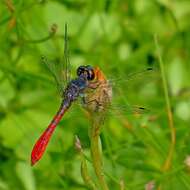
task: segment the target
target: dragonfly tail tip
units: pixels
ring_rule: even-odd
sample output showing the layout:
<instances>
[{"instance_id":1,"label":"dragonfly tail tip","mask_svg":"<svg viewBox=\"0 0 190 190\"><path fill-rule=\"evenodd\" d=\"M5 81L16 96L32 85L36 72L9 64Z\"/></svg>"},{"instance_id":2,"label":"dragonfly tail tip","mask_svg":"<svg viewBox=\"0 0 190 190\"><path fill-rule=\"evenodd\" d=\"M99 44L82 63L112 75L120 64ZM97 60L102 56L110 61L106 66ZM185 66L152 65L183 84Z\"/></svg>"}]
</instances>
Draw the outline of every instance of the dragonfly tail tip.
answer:
<instances>
[{"instance_id":1,"label":"dragonfly tail tip","mask_svg":"<svg viewBox=\"0 0 190 190\"><path fill-rule=\"evenodd\" d=\"M34 166L35 162L34 160L31 160L31 166Z\"/></svg>"},{"instance_id":2,"label":"dragonfly tail tip","mask_svg":"<svg viewBox=\"0 0 190 190\"><path fill-rule=\"evenodd\" d=\"M31 156L31 164L30 162L31 166L34 166L38 160L39 159L35 159L37 158Z\"/></svg>"}]
</instances>

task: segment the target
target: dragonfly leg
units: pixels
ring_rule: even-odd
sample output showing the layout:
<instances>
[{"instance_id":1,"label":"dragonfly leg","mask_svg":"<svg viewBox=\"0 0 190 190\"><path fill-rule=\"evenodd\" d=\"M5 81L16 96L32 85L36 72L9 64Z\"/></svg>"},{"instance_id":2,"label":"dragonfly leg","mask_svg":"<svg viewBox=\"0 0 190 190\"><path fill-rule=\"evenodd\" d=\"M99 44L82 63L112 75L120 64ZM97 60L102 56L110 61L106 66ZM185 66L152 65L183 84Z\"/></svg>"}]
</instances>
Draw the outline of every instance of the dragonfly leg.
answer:
<instances>
[{"instance_id":1,"label":"dragonfly leg","mask_svg":"<svg viewBox=\"0 0 190 190\"><path fill-rule=\"evenodd\" d=\"M91 99L93 100L86 101L85 97L82 97L82 101L85 106L88 107L93 104L95 104L95 111L94 109L95 112L99 110L99 108L103 106L101 102L100 102L96 99Z\"/></svg>"}]
</instances>

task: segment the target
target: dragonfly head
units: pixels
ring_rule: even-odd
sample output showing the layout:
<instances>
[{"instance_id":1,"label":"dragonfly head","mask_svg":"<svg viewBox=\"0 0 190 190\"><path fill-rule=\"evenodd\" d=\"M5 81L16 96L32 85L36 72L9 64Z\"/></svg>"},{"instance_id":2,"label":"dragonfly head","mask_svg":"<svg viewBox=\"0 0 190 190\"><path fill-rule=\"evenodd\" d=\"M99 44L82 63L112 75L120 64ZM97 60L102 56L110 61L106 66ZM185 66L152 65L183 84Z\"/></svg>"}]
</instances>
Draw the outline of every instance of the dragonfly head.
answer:
<instances>
[{"instance_id":1,"label":"dragonfly head","mask_svg":"<svg viewBox=\"0 0 190 190\"><path fill-rule=\"evenodd\" d=\"M93 67L89 65L85 66L79 66L77 70L77 75L79 76L83 76L88 80L90 81L94 79L95 77L95 75Z\"/></svg>"}]
</instances>

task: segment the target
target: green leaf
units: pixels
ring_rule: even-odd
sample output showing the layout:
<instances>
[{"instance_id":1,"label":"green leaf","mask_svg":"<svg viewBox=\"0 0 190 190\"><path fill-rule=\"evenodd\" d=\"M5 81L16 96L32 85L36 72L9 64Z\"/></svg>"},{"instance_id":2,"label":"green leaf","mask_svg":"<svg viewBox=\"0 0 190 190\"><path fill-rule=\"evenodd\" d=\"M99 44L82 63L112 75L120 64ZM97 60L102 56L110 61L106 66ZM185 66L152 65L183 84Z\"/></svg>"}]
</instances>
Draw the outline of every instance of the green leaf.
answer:
<instances>
[{"instance_id":1,"label":"green leaf","mask_svg":"<svg viewBox=\"0 0 190 190\"><path fill-rule=\"evenodd\" d=\"M34 175L32 171L32 167L28 164L24 162L18 162L16 166L16 172L18 177L22 183L25 189L26 190L36 190L35 180Z\"/></svg>"}]
</instances>

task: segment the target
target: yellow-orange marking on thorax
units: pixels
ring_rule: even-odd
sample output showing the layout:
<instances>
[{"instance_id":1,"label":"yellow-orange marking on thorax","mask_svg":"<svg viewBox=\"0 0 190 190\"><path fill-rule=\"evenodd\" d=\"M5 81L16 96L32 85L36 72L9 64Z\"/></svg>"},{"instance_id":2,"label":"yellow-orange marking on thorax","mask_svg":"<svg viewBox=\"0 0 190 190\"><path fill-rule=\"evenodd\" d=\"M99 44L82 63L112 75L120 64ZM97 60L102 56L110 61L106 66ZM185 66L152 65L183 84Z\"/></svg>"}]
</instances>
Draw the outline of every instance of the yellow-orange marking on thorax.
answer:
<instances>
[{"instance_id":1,"label":"yellow-orange marking on thorax","mask_svg":"<svg viewBox=\"0 0 190 190\"><path fill-rule=\"evenodd\" d=\"M98 83L98 81L101 82L105 82L106 80L106 78L102 71L98 68L100 67L96 67L94 70L95 75L95 79Z\"/></svg>"}]
</instances>

